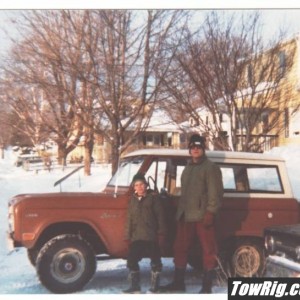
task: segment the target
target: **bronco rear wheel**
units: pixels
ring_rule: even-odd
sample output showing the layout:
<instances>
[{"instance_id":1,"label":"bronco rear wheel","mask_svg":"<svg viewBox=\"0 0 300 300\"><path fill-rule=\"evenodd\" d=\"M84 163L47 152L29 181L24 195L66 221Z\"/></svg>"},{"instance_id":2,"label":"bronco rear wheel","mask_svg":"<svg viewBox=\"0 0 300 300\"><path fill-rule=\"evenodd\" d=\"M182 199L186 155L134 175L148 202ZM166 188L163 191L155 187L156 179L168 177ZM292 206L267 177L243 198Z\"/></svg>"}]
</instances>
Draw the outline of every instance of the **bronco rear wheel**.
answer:
<instances>
[{"instance_id":1,"label":"bronco rear wheel","mask_svg":"<svg viewBox=\"0 0 300 300\"><path fill-rule=\"evenodd\" d=\"M239 277L260 277L264 270L265 262L264 247L258 241L254 241L246 239L237 242L231 253L231 259L230 257L231 267L231 275Z\"/></svg>"},{"instance_id":2,"label":"bronco rear wheel","mask_svg":"<svg viewBox=\"0 0 300 300\"><path fill-rule=\"evenodd\" d=\"M57 293L71 293L82 289L85 284L89 281L94 274L96 269L96 259L94 251L87 241L85 241L81 236L70 234L64 234L66 235L61 235L54 238L44 245L37 258L37 272L40 280L44 286L52 292Z\"/></svg>"}]
</instances>

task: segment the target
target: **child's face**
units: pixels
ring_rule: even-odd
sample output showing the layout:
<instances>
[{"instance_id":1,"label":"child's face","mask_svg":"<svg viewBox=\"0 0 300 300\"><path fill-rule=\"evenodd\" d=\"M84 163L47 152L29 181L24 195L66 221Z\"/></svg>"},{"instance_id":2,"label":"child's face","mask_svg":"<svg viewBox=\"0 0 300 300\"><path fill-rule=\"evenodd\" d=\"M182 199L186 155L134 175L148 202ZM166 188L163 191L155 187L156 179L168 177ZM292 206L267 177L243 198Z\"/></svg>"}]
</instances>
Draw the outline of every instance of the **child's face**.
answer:
<instances>
[{"instance_id":1,"label":"child's face","mask_svg":"<svg viewBox=\"0 0 300 300\"><path fill-rule=\"evenodd\" d=\"M136 181L134 184L134 189L136 194L141 196L145 194L146 190L146 184L142 181Z\"/></svg>"}]
</instances>

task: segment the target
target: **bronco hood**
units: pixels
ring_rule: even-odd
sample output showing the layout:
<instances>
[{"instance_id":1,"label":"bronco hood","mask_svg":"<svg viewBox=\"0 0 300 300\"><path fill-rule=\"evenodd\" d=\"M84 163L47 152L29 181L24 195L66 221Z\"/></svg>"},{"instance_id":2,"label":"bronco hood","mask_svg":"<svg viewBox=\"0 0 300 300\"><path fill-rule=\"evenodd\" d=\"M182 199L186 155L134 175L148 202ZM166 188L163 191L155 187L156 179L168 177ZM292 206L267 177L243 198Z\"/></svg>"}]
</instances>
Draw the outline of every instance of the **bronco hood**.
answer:
<instances>
[{"instance_id":1,"label":"bronco hood","mask_svg":"<svg viewBox=\"0 0 300 300\"><path fill-rule=\"evenodd\" d=\"M25 202L32 202L30 203L43 202L43 203L47 202L52 205L55 203L63 202L68 201L76 201L76 199L80 199L80 201L82 201L88 199L93 199L97 198L99 199L103 198L104 195L101 193L79 192L67 192L63 193L43 193L19 194L10 199L9 204L10 205L16 205L16 204L24 201Z\"/></svg>"}]
</instances>

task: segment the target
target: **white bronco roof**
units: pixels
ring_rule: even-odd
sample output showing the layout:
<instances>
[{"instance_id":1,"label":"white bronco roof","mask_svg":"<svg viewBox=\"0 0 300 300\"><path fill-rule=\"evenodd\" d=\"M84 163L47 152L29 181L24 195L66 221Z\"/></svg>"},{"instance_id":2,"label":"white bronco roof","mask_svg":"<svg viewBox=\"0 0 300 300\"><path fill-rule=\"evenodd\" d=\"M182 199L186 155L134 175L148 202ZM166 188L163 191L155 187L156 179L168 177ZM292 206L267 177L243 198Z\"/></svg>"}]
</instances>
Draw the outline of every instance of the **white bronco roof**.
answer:
<instances>
[{"instance_id":1,"label":"white bronco roof","mask_svg":"<svg viewBox=\"0 0 300 300\"><path fill-rule=\"evenodd\" d=\"M206 154L209 158L222 159L245 159L249 160L268 161L278 162L281 161L285 161L283 158L269 154L258 153L244 152L219 151L208 151L207 149ZM143 156L153 156L151 155L160 156L179 156L186 157L190 155L187 149L181 150L183 149L143 149L141 150L134 151L125 155L124 157Z\"/></svg>"}]
</instances>

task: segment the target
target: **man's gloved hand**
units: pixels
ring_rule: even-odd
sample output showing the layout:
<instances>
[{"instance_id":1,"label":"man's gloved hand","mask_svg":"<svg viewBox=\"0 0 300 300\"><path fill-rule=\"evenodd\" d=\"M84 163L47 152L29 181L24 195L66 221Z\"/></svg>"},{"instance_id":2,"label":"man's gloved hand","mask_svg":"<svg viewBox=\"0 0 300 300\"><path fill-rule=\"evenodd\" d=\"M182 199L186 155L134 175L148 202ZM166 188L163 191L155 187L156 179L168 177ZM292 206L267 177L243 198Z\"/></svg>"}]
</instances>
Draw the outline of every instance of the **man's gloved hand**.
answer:
<instances>
[{"instance_id":1,"label":"man's gloved hand","mask_svg":"<svg viewBox=\"0 0 300 300\"><path fill-rule=\"evenodd\" d=\"M202 222L205 228L211 228L209 227L213 226L214 220L214 214L208 211L206 211L206 213L204 215L203 220Z\"/></svg>"}]
</instances>

